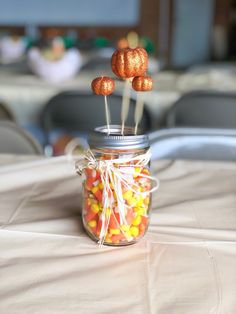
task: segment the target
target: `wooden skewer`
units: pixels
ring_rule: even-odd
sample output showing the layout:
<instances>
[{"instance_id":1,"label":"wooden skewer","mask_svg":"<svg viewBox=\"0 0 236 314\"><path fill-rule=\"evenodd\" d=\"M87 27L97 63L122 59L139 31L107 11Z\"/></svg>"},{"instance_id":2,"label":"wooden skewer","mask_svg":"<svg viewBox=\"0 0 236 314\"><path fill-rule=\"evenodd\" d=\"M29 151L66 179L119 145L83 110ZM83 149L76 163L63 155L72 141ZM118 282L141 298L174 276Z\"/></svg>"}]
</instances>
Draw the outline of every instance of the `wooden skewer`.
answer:
<instances>
[{"instance_id":1,"label":"wooden skewer","mask_svg":"<svg viewBox=\"0 0 236 314\"><path fill-rule=\"evenodd\" d=\"M135 111L135 118L134 116L135 122L135 136L137 133L138 129L138 125L140 122L142 118L144 106L144 96L142 92L141 93L137 92L137 97Z\"/></svg>"},{"instance_id":2,"label":"wooden skewer","mask_svg":"<svg viewBox=\"0 0 236 314\"><path fill-rule=\"evenodd\" d=\"M129 111L130 99L131 90L130 87L130 83L129 79L126 79L124 88L123 92L122 101L121 118L122 125L121 134L124 135L124 131L125 123L127 119Z\"/></svg>"},{"instance_id":3,"label":"wooden skewer","mask_svg":"<svg viewBox=\"0 0 236 314\"><path fill-rule=\"evenodd\" d=\"M105 106L106 122L108 131L108 135L110 135L110 113L108 105L107 97L105 94L104 98L105 102Z\"/></svg>"}]
</instances>

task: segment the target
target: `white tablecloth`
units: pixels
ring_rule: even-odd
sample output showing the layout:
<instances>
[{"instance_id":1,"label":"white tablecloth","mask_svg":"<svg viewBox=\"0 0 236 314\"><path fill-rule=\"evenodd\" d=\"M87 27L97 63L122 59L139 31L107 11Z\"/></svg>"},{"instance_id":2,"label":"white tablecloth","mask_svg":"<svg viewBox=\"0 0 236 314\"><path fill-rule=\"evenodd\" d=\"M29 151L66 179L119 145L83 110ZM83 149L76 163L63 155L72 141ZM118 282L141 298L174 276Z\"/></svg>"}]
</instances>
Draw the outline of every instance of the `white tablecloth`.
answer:
<instances>
[{"instance_id":1,"label":"white tablecloth","mask_svg":"<svg viewBox=\"0 0 236 314\"><path fill-rule=\"evenodd\" d=\"M138 314L235 314L236 306L236 164L181 161L158 161L153 163L153 173L161 179L160 191L154 193L153 200L151 224L147 235L137 244L126 247L99 247L85 235L81 223L81 179L74 174L74 165L60 159L34 160L1 155L0 160L0 219L1 223L0 236L0 314L76 314L80 313L99 314L121 313Z\"/></svg>"}]
</instances>

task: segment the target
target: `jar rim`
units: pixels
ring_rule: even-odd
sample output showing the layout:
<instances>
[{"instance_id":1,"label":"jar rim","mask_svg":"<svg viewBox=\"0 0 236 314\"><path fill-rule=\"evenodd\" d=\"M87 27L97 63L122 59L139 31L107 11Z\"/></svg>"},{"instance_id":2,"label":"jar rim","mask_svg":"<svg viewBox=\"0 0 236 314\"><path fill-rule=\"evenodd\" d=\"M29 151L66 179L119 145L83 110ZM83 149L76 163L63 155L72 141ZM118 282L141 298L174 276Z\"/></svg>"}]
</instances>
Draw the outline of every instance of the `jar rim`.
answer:
<instances>
[{"instance_id":1,"label":"jar rim","mask_svg":"<svg viewBox=\"0 0 236 314\"><path fill-rule=\"evenodd\" d=\"M95 128L93 132L89 136L88 141L90 148L98 148L115 149L119 150L122 149L126 150L137 149L142 149L147 148L150 146L149 142L149 138L147 134L141 134L135 135L135 127L125 126L124 129L124 135L121 134L122 126L120 125L109 125L110 133L108 136L108 126L102 126Z\"/></svg>"}]
</instances>

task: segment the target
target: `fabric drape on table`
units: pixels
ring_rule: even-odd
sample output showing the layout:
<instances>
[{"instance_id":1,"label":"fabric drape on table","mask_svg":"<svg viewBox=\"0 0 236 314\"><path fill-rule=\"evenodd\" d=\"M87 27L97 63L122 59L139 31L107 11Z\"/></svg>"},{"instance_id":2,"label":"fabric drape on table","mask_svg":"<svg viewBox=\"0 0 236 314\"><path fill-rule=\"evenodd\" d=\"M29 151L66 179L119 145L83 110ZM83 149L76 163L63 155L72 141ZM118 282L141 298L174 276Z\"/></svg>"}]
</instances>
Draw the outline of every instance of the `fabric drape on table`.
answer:
<instances>
[{"instance_id":1,"label":"fabric drape on table","mask_svg":"<svg viewBox=\"0 0 236 314\"><path fill-rule=\"evenodd\" d=\"M236 304L235 296L236 286L236 167L235 163L179 161L157 161L152 164L153 174L161 180L160 189L153 195L151 223L147 235L137 244L126 247L100 247L86 236L83 230L81 220L81 178L75 174L73 163L67 162L65 158L33 160L10 156L0 156L0 249L0 313L35 314L85 313L94 314L122 313L135 314L201 314L210 313L235 314Z\"/></svg>"}]
</instances>

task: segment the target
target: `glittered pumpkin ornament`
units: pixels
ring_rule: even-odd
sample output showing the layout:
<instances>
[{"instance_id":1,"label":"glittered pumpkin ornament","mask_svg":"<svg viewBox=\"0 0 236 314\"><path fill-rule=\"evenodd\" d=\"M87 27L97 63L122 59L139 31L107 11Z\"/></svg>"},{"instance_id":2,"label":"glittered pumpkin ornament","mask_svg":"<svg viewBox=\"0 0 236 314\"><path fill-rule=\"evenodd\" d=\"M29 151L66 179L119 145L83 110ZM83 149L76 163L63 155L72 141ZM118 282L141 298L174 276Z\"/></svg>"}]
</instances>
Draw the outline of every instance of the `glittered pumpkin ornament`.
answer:
<instances>
[{"instance_id":1,"label":"glittered pumpkin ornament","mask_svg":"<svg viewBox=\"0 0 236 314\"><path fill-rule=\"evenodd\" d=\"M126 79L128 78L132 78L132 77L144 75L147 70L148 66L148 55L145 49L139 47L132 49L133 48L128 48L115 51L112 56L111 62L112 68L113 73L120 78Z\"/></svg>"},{"instance_id":2,"label":"glittered pumpkin ornament","mask_svg":"<svg viewBox=\"0 0 236 314\"><path fill-rule=\"evenodd\" d=\"M138 76L133 78L132 85L133 89L138 92L137 95L137 99L135 111L135 134L137 134L138 125L142 118L143 112L144 103L143 94L140 92L147 92L152 90L153 85L153 81L151 77L147 76Z\"/></svg>"},{"instance_id":3,"label":"glittered pumpkin ornament","mask_svg":"<svg viewBox=\"0 0 236 314\"><path fill-rule=\"evenodd\" d=\"M135 91L143 91L143 92L147 91L151 91L153 86L153 81L151 77L147 76L135 76L132 82L132 86Z\"/></svg>"},{"instance_id":4,"label":"glittered pumpkin ornament","mask_svg":"<svg viewBox=\"0 0 236 314\"><path fill-rule=\"evenodd\" d=\"M130 79L135 76L144 75L147 69L148 65L148 55L145 49L138 47L133 49L129 48L118 50L113 53L111 61L112 70L115 75L126 80L123 93L122 102L121 116L122 126L121 132L123 135L125 123L127 119L129 110L131 89L130 91Z\"/></svg>"},{"instance_id":5,"label":"glittered pumpkin ornament","mask_svg":"<svg viewBox=\"0 0 236 314\"><path fill-rule=\"evenodd\" d=\"M107 96L114 92L115 88L115 82L112 78L104 76L102 77L98 77L93 80L91 84L92 91L96 94L99 95L104 95L105 105L106 122L107 124L108 134L110 134L110 114L107 100Z\"/></svg>"}]
</instances>

